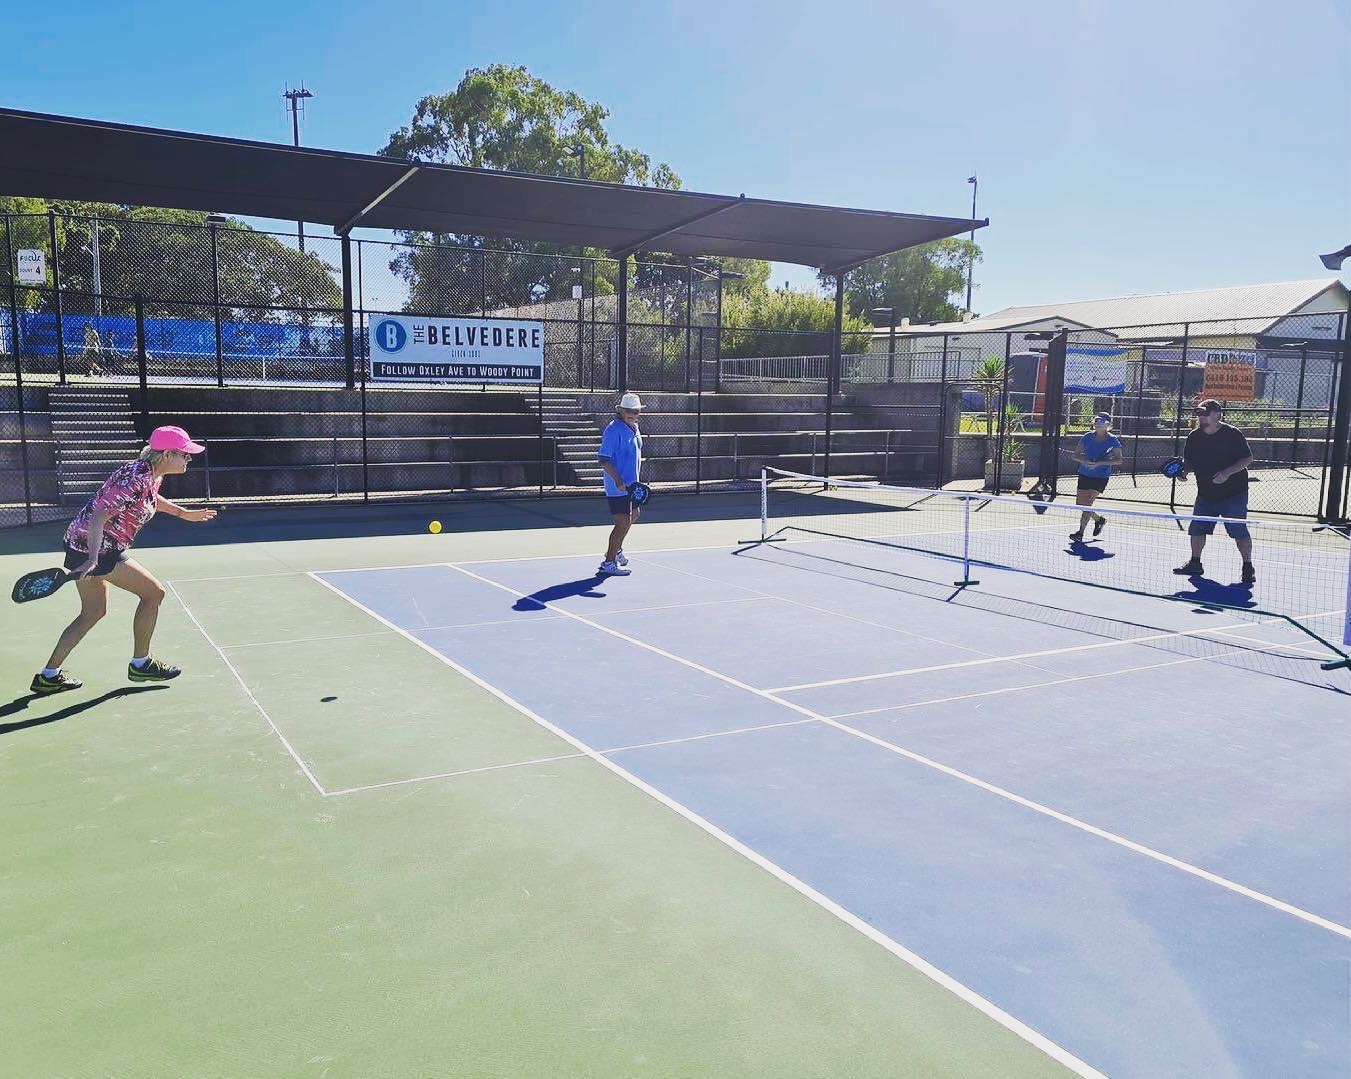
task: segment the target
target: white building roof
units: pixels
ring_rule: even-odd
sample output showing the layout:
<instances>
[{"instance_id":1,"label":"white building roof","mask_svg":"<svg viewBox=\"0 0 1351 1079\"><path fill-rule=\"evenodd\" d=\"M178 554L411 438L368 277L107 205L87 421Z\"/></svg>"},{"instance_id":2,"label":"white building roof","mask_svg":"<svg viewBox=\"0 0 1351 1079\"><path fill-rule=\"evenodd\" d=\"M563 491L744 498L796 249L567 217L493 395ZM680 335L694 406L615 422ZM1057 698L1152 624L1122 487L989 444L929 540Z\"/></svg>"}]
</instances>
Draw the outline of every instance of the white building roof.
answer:
<instances>
[{"instance_id":1,"label":"white building roof","mask_svg":"<svg viewBox=\"0 0 1351 1079\"><path fill-rule=\"evenodd\" d=\"M1346 291L1337 278L1329 277L1280 283L1009 307L969 321L898 327L898 333L963 333L1002 332L1029 325L1053 322L1073 327L1095 327L1136 332L1117 333L1122 337L1148 336L1152 333L1179 334L1184 323L1223 323L1211 326L1195 325L1194 334L1258 334L1330 290L1340 290L1344 304ZM886 327L875 332L886 335Z\"/></svg>"}]
</instances>

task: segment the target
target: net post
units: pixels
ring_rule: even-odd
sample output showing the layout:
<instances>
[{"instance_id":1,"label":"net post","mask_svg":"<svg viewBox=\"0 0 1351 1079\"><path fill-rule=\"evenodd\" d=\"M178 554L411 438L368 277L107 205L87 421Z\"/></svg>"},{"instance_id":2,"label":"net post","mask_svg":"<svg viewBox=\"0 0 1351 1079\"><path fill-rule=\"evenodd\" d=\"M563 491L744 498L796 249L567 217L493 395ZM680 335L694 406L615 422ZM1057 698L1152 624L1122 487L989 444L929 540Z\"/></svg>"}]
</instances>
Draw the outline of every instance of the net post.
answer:
<instances>
[{"instance_id":1,"label":"net post","mask_svg":"<svg viewBox=\"0 0 1351 1079\"><path fill-rule=\"evenodd\" d=\"M766 468L762 467L760 475L760 491L761 537L762 542L768 538L768 473Z\"/></svg>"},{"instance_id":2,"label":"net post","mask_svg":"<svg viewBox=\"0 0 1351 1079\"><path fill-rule=\"evenodd\" d=\"M1351 552L1349 552L1348 561L1347 608L1344 614L1345 623L1344 628L1343 643L1351 646ZM1340 660L1327 662L1322 665L1322 669L1327 670L1351 668L1351 659L1343 653ZM1351 320L1351 312L1347 317ZM1343 362L1347 362L1345 356Z\"/></svg>"},{"instance_id":3,"label":"net post","mask_svg":"<svg viewBox=\"0 0 1351 1079\"><path fill-rule=\"evenodd\" d=\"M769 468L762 466L760 480L760 517L761 531L759 536L754 539L738 540L736 545L743 547L786 542L786 536L770 535L768 525L768 496Z\"/></svg>"},{"instance_id":4,"label":"net post","mask_svg":"<svg viewBox=\"0 0 1351 1079\"><path fill-rule=\"evenodd\" d=\"M962 535L963 541L963 551L962 560L963 570L962 579L953 583L957 586L964 587L981 583L971 577L970 547L971 525L971 496L967 495L962 498L964 518Z\"/></svg>"}]
</instances>

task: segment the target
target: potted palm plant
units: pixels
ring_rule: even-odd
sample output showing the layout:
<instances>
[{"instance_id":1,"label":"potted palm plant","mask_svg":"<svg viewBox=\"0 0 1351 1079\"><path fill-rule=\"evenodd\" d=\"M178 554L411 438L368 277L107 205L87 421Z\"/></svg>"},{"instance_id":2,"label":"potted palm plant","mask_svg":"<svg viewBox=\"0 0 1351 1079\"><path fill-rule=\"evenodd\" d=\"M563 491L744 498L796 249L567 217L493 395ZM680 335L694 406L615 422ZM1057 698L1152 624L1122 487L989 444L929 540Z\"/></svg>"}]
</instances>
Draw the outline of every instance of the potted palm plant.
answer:
<instances>
[{"instance_id":1,"label":"potted palm plant","mask_svg":"<svg viewBox=\"0 0 1351 1079\"><path fill-rule=\"evenodd\" d=\"M1019 490L1025 475L1024 445L1016 436L1024 433L1023 424L1024 414L1013 405L1006 405L1003 414L1003 437L1002 448L997 442L990 445L991 458L985 463L985 489L996 491L996 464L993 454L998 453L1000 458L999 477L999 490Z\"/></svg>"},{"instance_id":2,"label":"potted palm plant","mask_svg":"<svg viewBox=\"0 0 1351 1079\"><path fill-rule=\"evenodd\" d=\"M1019 491L1025 475L1025 462L1022 444L1015 438L1006 435L1000 457L1002 463L999 469L999 491ZM995 459L986 461L985 470L985 489L996 492Z\"/></svg>"}]
</instances>

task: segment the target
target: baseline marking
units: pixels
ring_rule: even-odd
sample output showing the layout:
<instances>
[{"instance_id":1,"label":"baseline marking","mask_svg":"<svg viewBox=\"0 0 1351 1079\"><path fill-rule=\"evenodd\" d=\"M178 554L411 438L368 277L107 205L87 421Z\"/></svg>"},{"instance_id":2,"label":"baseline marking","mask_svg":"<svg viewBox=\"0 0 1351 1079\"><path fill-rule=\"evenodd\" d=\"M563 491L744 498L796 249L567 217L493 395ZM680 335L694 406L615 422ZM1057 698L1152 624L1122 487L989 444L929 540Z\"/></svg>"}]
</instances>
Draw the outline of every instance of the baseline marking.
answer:
<instances>
[{"instance_id":1,"label":"baseline marking","mask_svg":"<svg viewBox=\"0 0 1351 1079\"><path fill-rule=\"evenodd\" d=\"M358 792L496 771L586 757L585 753L580 752L435 774L360 786L327 792L330 797L346 795ZM661 747L785 727L802 725L814 722L808 719L799 719L730 730L718 731L675 739L615 747L596 750L602 754L612 754L641 749Z\"/></svg>"}]
</instances>

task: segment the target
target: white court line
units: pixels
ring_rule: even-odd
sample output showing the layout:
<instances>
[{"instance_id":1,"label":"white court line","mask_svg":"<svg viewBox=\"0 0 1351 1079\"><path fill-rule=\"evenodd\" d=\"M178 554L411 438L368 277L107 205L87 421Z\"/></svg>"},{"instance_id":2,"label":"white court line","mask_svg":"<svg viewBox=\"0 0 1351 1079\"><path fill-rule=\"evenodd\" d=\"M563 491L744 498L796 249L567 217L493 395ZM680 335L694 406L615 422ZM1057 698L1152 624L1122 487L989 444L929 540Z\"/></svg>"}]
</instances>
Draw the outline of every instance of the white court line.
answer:
<instances>
[{"instance_id":1,"label":"white court line","mask_svg":"<svg viewBox=\"0 0 1351 1079\"><path fill-rule=\"evenodd\" d=\"M1085 1079L1106 1079L1101 1073L877 929L684 805L641 779L570 733L545 719L502 691L346 594L317 574L311 573L311 577L378 621L392 629L472 682L577 749L583 754L684 818L839 919L959 998Z\"/></svg>"},{"instance_id":2,"label":"white court line","mask_svg":"<svg viewBox=\"0 0 1351 1079\"><path fill-rule=\"evenodd\" d=\"M172 583L191 583L236 580L249 580L288 576L301 576L309 571L301 570L279 571L263 573L186 578L174 578Z\"/></svg>"},{"instance_id":3,"label":"white court line","mask_svg":"<svg viewBox=\"0 0 1351 1079\"><path fill-rule=\"evenodd\" d=\"M184 611L205 639L219 655L248 697L271 728L284 747L306 777L320 795L327 795L326 791L277 726L258 700L249 686L222 650L214 641L184 601L172 582L168 582L168 586Z\"/></svg>"},{"instance_id":4,"label":"white court line","mask_svg":"<svg viewBox=\"0 0 1351 1079\"><path fill-rule=\"evenodd\" d=\"M1061 685L1178 665L1198 662L1212 657L1184 657L1140 666L1082 675L1064 676L1048 682L1003 687L982 691L975 691L952 696L878 707L830 715L830 719L839 720L941 704L1031 690L1044 689ZM1246 650L1235 648L1224 654L1233 654Z\"/></svg>"},{"instance_id":5,"label":"white court line","mask_svg":"<svg viewBox=\"0 0 1351 1079\"><path fill-rule=\"evenodd\" d=\"M1310 648L1252 637L1230 630L1215 631L1226 637L1264 646L1268 650L1277 650L1285 652L1296 652L1313 657L1317 657L1326 661L1333 659L1333 653L1327 650L1320 651Z\"/></svg>"},{"instance_id":6,"label":"white court line","mask_svg":"<svg viewBox=\"0 0 1351 1079\"><path fill-rule=\"evenodd\" d=\"M573 753L440 773L349 788L327 792L330 797L342 796L365 791L517 768L558 761L585 758L587 753ZM811 719L799 719L728 730L724 730L666 740L607 748L596 750L602 754L613 754L641 749L662 747L812 723Z\"/></svg>"},{"instance_id":7,"label":"white court line","mask_svg":"<svg viewBox=\"0 0 1351 1079\"><path fill-rule=\"evenodd\" d=\"M1161 863L1351 940L1351 929L1196 866L1100 828L876 736L872 735L765 690L753 686L691 660L561 608L554 608L567 617L749 693L781 705L803 715L1014 803ZM509 593L521 595L509 587L457 566L457 571L471 578Z\"/></svg>"},{"instance_id":8,"label":"white court line","mask_svg":"<svg viewBox=\"0 0 1351 1079\"><path fill-rule=\"evenodd\" d=\"M1266 619L1255 623L1238 623L1232 626L1208 627L1201 629L1154 634L1140 637L1078 645L991 658L956 662L923 667L912 668L771 688L767 692L782 693L893 678L917 674L1040 657L1122 646L1183 637L1220 633L1253 625L1278 624L1284 620ZM1300 617L1316 617L1333 612L1323 612L1318 615L1306 615Z\"/></svg>"},{"instance_id":9,"label":"white court line","mask_svg":"<svg viewBox=\"0 0 1351 1079\"><path fill-rule=\"evenodd\" d=\"M381 630L361 633L295 638L272 641L250 641L222 646L230 650L258 647L277 647L292 644L358 639L389 635L393 630ZM616 609L605 613L615 615L629 613L760 601L760 597L739 598L704 601L660 606ZM514 618L418 627L416 632L430 632L446 630L471 629L507 624L521 624L520 615ZM546 614L531 621L558 620L561 616L556 613ZM542 601L534 600L543 612L549 610L548 605Z\"/></svg>"},{"instance_id":10,"label":"white court line","mask_svg":"<svg viewBox=\"0 0 1351 1079\"><path fill-rule=\"evenodd\" d=\"M586 754L577 752L483 766L358 786L325 792L327 797L336 797L350 795L355 793L439 780L513 769L554 762L584 758Z\"/></svg>"},{"instance_id":11,"label":"white court line","mask_svg":"<svg viewBox=\"0 0 1351 1079\"><path fill-rule=\"evenodd\" d=\"M730 587L752 592L763 598L796 606L819 613L849 620L872 627L972 653L990 658L967 662L985 663L1001 661L1002 657L994 657L980 649L933 637L900 627L880 623L841 611L806 603L802 601L753 588L747 585L723 581L689 570L659 562L654 562L650 564L678 573L725 587ZM1048 673L1057 673L1031 664L1024 665Z\"/></svg>"}]
</instances>

